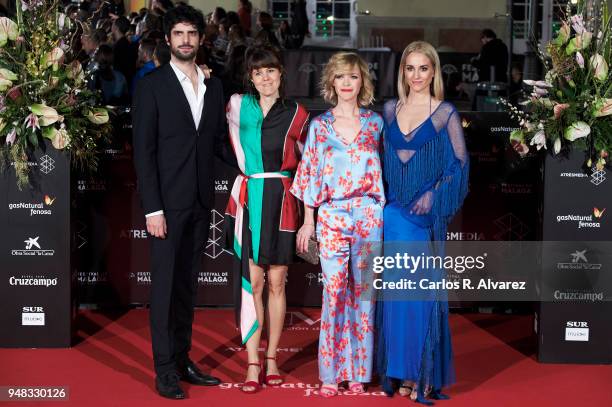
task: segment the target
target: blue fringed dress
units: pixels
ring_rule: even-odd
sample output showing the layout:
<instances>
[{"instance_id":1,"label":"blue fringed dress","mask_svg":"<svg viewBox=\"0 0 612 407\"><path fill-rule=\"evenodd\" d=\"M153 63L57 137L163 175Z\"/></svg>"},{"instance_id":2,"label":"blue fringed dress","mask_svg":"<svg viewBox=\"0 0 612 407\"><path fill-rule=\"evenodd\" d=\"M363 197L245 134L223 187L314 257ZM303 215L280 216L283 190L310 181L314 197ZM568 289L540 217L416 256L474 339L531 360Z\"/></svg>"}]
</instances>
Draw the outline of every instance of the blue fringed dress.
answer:
<instances>
[{"instance_id":1,"label":"blue fringed dress","mask_svg":"<svg viewBox=\"0 0 612 407\"><path fill-rule=\"evenodd\" d=\"M460 117L453 105L443 101L421 125L408 134L402 134L396 119L397 101L390 101L385 104L384 171L388 201L384 211L385 256L394 256L401 247L411 247L415 252L408 255L434 254L444 256L444 244L432 244L445 240L447 226L452 217L460 207L467 192L468 174L468 156L465 145ZM416 301L404 296L401 300L384 300L379 302L377 313L378 335L377 366L385 391L392 392L392 381L411 381L417 383L419 401L425 402L423 391L429 385L436 396L443 387L454 382L454 368L448 321L448 304L445 291L437 291L429 297L424 292ZM430 207L429 212L423 215L410 214L410 210L421 197ZM402 275L386 269L383 279L392 280ZM440 279L443 273L439 270L426 276L431 280Z\"/></svg>"}]
</instances>

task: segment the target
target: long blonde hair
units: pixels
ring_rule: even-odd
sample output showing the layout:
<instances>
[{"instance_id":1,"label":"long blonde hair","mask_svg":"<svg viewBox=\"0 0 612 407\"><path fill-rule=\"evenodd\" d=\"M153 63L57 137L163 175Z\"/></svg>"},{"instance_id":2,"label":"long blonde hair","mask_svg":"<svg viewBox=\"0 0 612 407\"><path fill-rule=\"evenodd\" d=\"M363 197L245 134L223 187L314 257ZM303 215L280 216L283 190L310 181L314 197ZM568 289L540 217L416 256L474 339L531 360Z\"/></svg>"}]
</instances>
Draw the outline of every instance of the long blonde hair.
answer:
<instances>
[{"instance_id":1,"label":"long blonde hair","mask_svg":"<svg viewBox=\"0 0 612 407\"><path fill-rule=\"evenodd\" d=\"M444 98L444 90L439 55L432 45L424 41L416 41L409 44L404 50L401 57L397 83L398 96L401 103L405 104L409 92L409 88L406 84L405 75L405 65L408 55L414 52L421 53L427 57L432 65L434 70L434 76L430 87L430 91L435 99L442 101Z\"/></svg>"}]
</instances>

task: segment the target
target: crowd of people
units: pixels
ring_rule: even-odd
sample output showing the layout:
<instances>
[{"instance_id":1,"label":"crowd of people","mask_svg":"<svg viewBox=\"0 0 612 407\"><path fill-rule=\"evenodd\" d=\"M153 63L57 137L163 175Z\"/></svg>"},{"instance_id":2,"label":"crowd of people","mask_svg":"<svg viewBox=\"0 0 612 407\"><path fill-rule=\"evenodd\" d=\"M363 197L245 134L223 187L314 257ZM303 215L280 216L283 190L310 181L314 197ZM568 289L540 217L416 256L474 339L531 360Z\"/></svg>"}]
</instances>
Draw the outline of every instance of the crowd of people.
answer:
<instances>
[{"instance_id":1,"label":"crowd of people","mask_svg":"<svg viewBox=\"0 0 612 407\"><path fill-rule=\"evenodd\" d=\"M323 274L323 295L318 353L320 396L334 397L343 382L352 393L362 394L376 371L388 396L396 393L425 404L444 397L441 390L455 380L447 304L443 291L429 290L393 301L376 301L368 259L381 255L394 257L396 252L381 243L383 239L419 245L419 254L443 253L447 226L467 195L469 164L460 118L454 106L445 100L439 56L430 44L420 41L409 44L402 54L397 82L398 98L386 103L383 117L368 108L374 100L374 85L366 62L355 52L338 52L326 63L321 80L321 96L333 107L309 121L307 109L284 96L285 70L278 51L269 41L249 46L241 74L245 79L245 88L232 94L226 105L220 79L206 76L196 61L206 31L203 14L189 6L177 6L164 13L164 34L170 48L170 62L138 80L133 103L134 162L151 245L151 331L157 393L169 399L186 398L180 380L199 385L217 385L221 380L201 372L189 356L198 273L214 201L214 156L233 166L238 172L227 205L225 223L226 249L236 257L233 280L236 285L237 320L248 359L242 391L249 394L281 385L284 380L276 360L286 311L285 280L297 253L311 252L314 236ZM442 270L424 270L420 276L439 283L443 277ZM400 270L387 269L382 278L390 282L402 275ZM267 343L263 358L258 351L267 325ZM212 25L222 21L217 10L211 15ZM266 280L268 293L266 303L263 294Z\"/></svg>"},{"instance_id":2,"label":"crowd of people","mask_svg":"<svg viewBox=\"0 0 612 407\"><path fill-rule=\"evenodd\" d=\"M170 52L164 32L163 17L171 8L186 4L169 0L153 0L149 8L143 8L136 12L126 13L123 0L87 0L77 4L64 0L64 8L66 16L76 22L80 30L80 40L73 43L73 50L88 73L89 87L100 91L105 104L122 106L129 105L138 81L147 74L170 60ZM243 90L242 73L246 49L253 44L269 44L280 49L299 48L308 32L308 25L304 0L296 0L292 6L291 23L283 21L276 28L273 17L267 12L254 10L250 0L237 0L237 11L229 11L219 6L205 16L205 30L196 59L197 64L208 67L208 73L221 78L226 96Z\"/></svg>"}]
</instances>

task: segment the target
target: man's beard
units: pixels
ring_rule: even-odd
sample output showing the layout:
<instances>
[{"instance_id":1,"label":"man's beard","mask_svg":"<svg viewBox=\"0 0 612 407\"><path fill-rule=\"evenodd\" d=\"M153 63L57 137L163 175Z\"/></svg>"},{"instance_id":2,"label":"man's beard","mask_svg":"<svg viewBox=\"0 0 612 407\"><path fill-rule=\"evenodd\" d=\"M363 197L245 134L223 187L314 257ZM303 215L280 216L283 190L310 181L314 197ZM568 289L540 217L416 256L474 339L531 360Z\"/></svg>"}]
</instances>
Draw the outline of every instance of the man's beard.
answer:
<instances>
[{"instance_id":1,"label":"man's beard","mask_svg":"<svg viewBox=\"0 0 612 407\"><path fill-rule=\"evenodd\" d=\"M178 47L171 47L171 53L178 59L184 61L189 61L193 60L196 55L197 51L196 47L192 48L192 52L188 53L189 54L182 53Z\"/></svg>"}]
</instances>

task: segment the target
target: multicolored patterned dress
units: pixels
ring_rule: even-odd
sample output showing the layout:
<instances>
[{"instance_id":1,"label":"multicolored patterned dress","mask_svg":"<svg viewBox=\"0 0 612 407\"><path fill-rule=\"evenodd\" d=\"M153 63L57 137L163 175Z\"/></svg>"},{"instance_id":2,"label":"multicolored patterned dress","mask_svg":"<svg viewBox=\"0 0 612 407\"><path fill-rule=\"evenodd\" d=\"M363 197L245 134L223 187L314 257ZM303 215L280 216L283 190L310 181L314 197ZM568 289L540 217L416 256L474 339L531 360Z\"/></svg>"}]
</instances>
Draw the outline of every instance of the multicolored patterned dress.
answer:
<instances>
[{"instance_id":1,"label":"multicolored patterned dress","mask_svg":"<svg viewBox=\"0 0 612 407\"><path fill-rule=\"evenodd\" d=\"M366 382L371 380L373 344L374 302L367 294L370 290L366 281L367 267L366 258L381 247L384 197L379 149L380 138L384 123L381 116L369 110L360 109L361 130L352 143L347 144L337 135L333 127L334 117L330 110L314 119L310 125L303 156L290 191L308 206L318 207L317 230L324 285L318 358L320 381L329 384L345 381Z\"/></svg>"},{"instance_id":2,"label":"multicolored patterned dress","mask_svg":"<svg viewBox=\"0 0 612 407\"><path fill-rule=\"evenodd\" d=\"M225 234L227 250L233 250L239 260L240 270L235 277L237 305L243 344L247 341L258 326L250 281L249 258L259 265L285 265L291 263L295 253L295 233L299 226L297 201L289 192L293 174L299 163L298 142L303 143L306 136L308 112L296 102L278 99L264 118L257 98L252 95L233 94L227 106L227 117L231 142L241 173L235 180L226 210Z\"/></svg>"}]
</instances>

